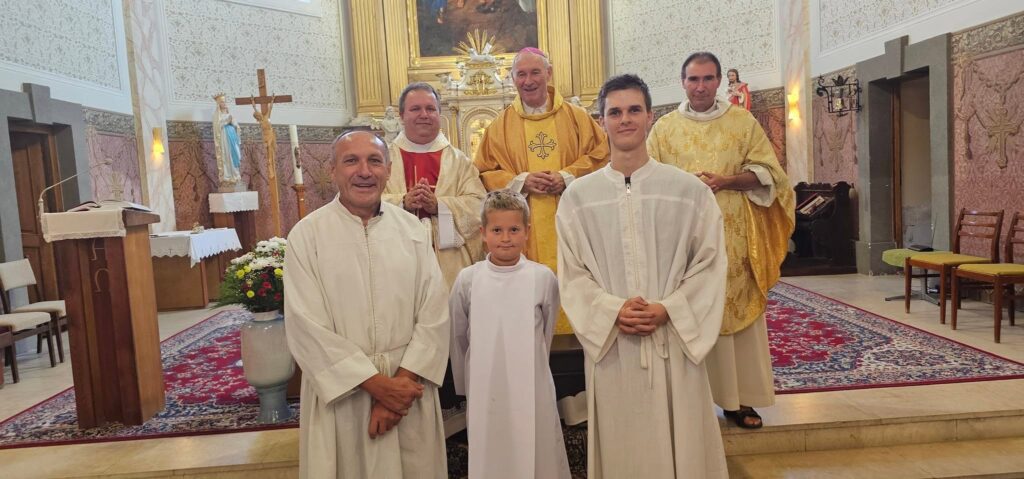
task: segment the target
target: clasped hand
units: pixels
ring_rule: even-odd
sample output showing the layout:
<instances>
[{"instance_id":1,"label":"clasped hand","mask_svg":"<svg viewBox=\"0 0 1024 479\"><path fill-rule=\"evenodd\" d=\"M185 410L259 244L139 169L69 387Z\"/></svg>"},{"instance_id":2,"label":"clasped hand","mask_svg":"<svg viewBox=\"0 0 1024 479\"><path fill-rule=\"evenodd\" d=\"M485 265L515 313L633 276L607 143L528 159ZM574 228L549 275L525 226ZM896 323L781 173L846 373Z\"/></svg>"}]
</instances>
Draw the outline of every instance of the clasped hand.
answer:
<instances>
[{"instance_id":1,"label":"clasped hand","mask_svg":"<svg viewBox=\"0 0 1024 479\"><path fill-rule=\"evenodd\" d=\"M667 310L659 303L650 303L638 296L625 301L618 314L616 323L621 333L629 335L647 336L653 333L657 328L669 320Z\"/></svg>"},{"instance_id":2,"label":"clasped hand","mask_svg":"<svg viewBox=\"0 0 1024 479\"><path fill-rule=\"evenodd\" d=\"M711 188L712 192L716 193L724 189L730 189L730 177L706 171L702 171L697 173L698 178Z\"/></svg>"},{"instance_id":3,"label":"clasped hand","mask_svg":"<svg viewBox=\"0 0 1024 479\"><path fill-rule=\"evenodd\" d=\"M564 179L560 173L548 171L542 171L538 172L533 172L528 174L524 183L524 188L528 193L535 194L560 194L566 187Z\"/></svg>"},{"instance_id":4,"label":"clasped hand","mask_svg":"<svg viewBox=\"0 0 1024 479\"><path fill-rule=\"evenodd\" d=\"M421 178L408 192L404 197L403 202L405 210L414 211L421 209L432 215L437 215L437 199L433 189L429 184L425 178Z\"/></svg>"},{"instance_id":5,"label":"clasped hand","mask_svg":"<svg viewBox=\"0 0 1024 479\"><path fill-rule=\"evenodd\" d=\"M396 376L391 378L378 374L365 381L361 386L374 398L370 416L369 431L370 438L374 438L387 432L396 426L407 413L415 400L423 396L424 386L414 379L412 374L400 369Z\"/></svg>"}]
</instances>

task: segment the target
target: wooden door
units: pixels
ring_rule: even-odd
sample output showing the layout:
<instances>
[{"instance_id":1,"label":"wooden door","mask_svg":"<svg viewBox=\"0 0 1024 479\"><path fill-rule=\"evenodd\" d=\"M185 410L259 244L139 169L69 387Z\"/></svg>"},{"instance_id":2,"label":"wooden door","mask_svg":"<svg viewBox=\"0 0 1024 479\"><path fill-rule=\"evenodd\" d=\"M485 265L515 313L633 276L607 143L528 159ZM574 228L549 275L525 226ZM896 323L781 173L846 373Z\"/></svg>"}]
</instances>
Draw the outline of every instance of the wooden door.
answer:
<instances>
[{"instance_id":1,"label":"wooden door","mask_svg":"<svg viewBox=\"0 0 1024 479\"><path fill-rule=\"evenodd\" d=\"M58 175L53 136L46 131L12 131L11 139L14 173L24 258L28 258L45 298L37 298L35 288L28 288L29 297L31 301L59 299L54 252L52 244L44 242L38 215L37 202L40 194L45 187L55 182ZM47 211L56 211L62 208L59 189L54 189L52 193L47 193Z\"/></svg>"}]
</instances>

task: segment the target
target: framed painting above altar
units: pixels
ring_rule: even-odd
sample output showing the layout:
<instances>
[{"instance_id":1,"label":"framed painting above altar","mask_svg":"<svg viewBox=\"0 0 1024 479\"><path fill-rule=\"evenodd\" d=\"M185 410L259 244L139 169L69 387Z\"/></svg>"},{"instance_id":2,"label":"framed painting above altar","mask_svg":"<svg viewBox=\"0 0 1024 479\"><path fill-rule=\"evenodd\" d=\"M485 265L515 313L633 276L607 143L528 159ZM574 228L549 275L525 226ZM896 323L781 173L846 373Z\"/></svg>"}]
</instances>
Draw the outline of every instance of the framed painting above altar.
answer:
<instances>
[{"instance_id":1,"label":"framed painting above altar","mask_svg":"<svg viewBox=\"0 0 1024 479\"><path fill-rule=\"evenodd\" d=\"M415 59L456 56L455 50L459 43L475 30L488 32L506 52L515 52L525 47L538 47L539 15L536 0L409 0L410 26L415 26L416 33L411 50Z\"/></svg>"},{"instance_id":2,"label":"framed painting above altar","mask_svg":"<svg viewBox=\"0 0 1024 479\"><path fill-rule=\"evenodd\" d=\"M458 63L467 58L455 50L470 37L491 40L497 48L491 52L507 69L515 52L526 46L538 47L547 52L556 72L553 79L554 85L564 97L579 96L583 102L593 100L605 78L604 31L605 19L603 8L604 0L348 0L352 61L358 67L353 70L358 115L381 115L389 105L396 105L402 89L410 82L425 81L440 87L442 79L459 73Z\"/></svg>"}]
</instances>

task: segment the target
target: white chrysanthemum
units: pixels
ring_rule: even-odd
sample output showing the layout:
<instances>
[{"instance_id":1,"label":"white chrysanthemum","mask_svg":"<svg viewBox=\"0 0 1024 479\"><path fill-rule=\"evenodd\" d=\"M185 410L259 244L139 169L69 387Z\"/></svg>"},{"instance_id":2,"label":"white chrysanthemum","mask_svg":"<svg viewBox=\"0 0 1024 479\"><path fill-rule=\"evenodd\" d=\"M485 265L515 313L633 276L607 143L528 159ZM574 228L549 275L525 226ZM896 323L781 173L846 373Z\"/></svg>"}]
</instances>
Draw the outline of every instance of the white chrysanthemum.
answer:
<instances>
[{"instance_id":1,"label":"white chrysanthemum","mask_svg":"<svg viewBox=\"0 0 1024 479\"><path fill-rule=\"evenodd\" d=\"M255 256L251 253L247 253L231 260L231 264L236 265L243 265L251 261Z\"/></svg>"}]
</instances>

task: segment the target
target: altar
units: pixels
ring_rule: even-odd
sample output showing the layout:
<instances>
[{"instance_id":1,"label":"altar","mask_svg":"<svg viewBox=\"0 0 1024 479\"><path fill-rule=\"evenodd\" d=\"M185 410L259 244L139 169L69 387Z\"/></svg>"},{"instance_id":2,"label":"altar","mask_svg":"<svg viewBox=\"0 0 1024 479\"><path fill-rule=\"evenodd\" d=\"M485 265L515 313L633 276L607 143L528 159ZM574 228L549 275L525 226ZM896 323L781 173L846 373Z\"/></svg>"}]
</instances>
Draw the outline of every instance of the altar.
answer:
<instances>
[{"instance_id":1,"label":"altar","mask_svg":"<svg viewBox=\"0 0 1024 479\"><path fill-rule=\"evenodd\" d=\"M150 237L158 311L200 308L206 307L209 302L217 298L221 272L219 255L227 251L241 250L241 244L235 230L231 228L217 228L195 233L188 231L178 231L155 234Z\"/></svg>"}]
</instances>

